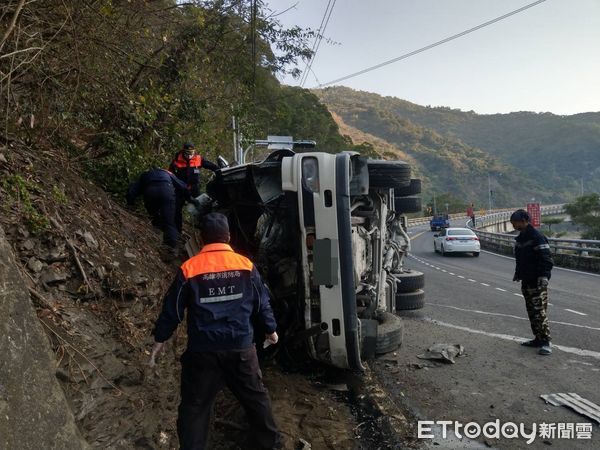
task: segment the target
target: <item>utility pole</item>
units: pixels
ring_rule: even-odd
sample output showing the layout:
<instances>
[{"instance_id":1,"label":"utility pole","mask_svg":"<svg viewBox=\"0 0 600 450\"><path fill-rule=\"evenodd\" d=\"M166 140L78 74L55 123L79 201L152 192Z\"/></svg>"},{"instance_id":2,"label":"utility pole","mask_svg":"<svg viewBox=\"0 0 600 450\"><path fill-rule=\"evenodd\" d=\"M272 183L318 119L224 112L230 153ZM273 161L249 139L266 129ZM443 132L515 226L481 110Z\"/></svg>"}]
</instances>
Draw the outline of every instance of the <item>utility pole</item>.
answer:
<instances>
[{"instance_id":1,"label":"utility pole","mask_svg":"<svg viewBox=\"0 0 600 450\"><path fill-rule=\"evenodd\" d=\"M581 192L581 196L585 195L584 194L584 189L583 178L582 176L580 180Z\"/></svg>"},{"instance_id":2,"label":"utility pole","mask_svg":"<svg viewBox=\"0 0 600 450\"><path fill-rule=\"evenodd\" d=\"M491 180L490 173L488 173L488 194L489 208L489 212L491 215L492 207L492 199Z\"/></svg>"},{"instance_id":3,"label":"utility pole","mask_svg":"<svg viewBox=\"0 0 600 450\"><path fill-rule=\"evenodd\" d=\"M436 201L435 190L433 193L433 215L436 216L437 216L437 210Z\"/></svg>"}]
</instances>

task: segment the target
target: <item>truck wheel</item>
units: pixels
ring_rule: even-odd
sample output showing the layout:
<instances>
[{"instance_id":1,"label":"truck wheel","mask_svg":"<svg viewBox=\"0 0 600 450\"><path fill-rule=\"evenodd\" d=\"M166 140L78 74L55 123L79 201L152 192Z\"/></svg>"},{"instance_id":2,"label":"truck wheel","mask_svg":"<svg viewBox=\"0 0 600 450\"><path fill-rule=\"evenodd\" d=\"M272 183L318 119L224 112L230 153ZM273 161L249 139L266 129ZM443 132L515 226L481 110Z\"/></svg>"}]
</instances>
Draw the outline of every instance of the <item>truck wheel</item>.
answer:
<instances>
[{"instance_id":1,"label":"truck wheel","mask_svg":"<svg viewBox=\"0 0 600 450\"><path fill-rule=\"evenodd\" d=\"M403 335L403 324L401 318L389 312L380 312L377 317L379 323L377 329L376 354L384 354L398 349L402 343Z\"/></svg>"},{"instance_id":2,"label":"truck wheel","mask_svg":"<svg viewBox=\"0 0 600 450\"><path fill-rule=\"evenodd\" d=\"M421 203L421 197L396 197L394 203L395 211L402 213L411 213L420 212L422 208Z\"/></svg>"},{"instance_id":3,"label":"truck wheel","mask_svg":"<svg viewBox=\"0 0 600 450\"><path fill-rule=\"evenodd\" d=\"M396 311L407 310L414 310L419 309L424 307L425 301L425 295L424 290L420 289L414 292L404 293L398 293L396 296Z\"/></svg>"},{"instance_id":4,"label":"truck wheel","mask_svg":"<svg viewBox=\"0 0 600 450\"><path fill-rule=\"evenodd\" d=\"M394 195L398 197L415 195L420 194L422 190L422 186L421 179L410 179L410 183L407 187L394 189Z\"/></svg>"},{"instance_id":5,"label":"truck wheel","mask_svg":"<svg viewBox=\"0 0 600 450\"><path fill-rule=\"evenodd\" d=\"M399 281L396 286L396 293L403 293L412 292L416 290L424 288L424 274L416 270L412 270L404 273L396 273L392 275Z\"/></svg>"},{"instance_id":6,"label":"truck wheel","mask_svg":"<svg viewBox=\"0 0 600 450\"><path fill-rule=\"evenodd\" d=\"M410 183L410 165L402 161L392 161L368 159L369 186L373 188L394 188L394 189L407 187Z\"/></svg>"}]
</instances>

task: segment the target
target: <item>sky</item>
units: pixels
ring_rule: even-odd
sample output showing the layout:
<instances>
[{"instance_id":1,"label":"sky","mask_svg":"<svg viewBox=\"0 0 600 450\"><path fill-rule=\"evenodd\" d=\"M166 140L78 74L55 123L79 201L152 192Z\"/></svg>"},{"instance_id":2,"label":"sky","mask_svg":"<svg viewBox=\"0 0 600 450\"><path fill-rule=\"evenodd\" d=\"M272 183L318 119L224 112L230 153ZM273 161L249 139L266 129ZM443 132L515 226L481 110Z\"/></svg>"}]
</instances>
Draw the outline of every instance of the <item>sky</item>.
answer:
<instances>
[{"instance_id":1,"label":"sky","mask_svg":"<svg viewBox=\"0 0 600 450\"><path fill-rule=\"evenodd\" d=\"M538 5L482 29L401 61L339 83L352 88L400 98L422 105L443 106L485 114L521 111L550 112L563 115L600 110L600 0L548 0ZM304 87L312 88L420 48L483 23L534 2L532 0L337 0L312 67L314 74L310 73ZM317 30L325 12L328 0L264 0L268 7L275 12L290 10L277 17L287 27L296 25ZM299 85L299 81L287 76L279 80L290 85Z\"/></svg>"}]
</instances>

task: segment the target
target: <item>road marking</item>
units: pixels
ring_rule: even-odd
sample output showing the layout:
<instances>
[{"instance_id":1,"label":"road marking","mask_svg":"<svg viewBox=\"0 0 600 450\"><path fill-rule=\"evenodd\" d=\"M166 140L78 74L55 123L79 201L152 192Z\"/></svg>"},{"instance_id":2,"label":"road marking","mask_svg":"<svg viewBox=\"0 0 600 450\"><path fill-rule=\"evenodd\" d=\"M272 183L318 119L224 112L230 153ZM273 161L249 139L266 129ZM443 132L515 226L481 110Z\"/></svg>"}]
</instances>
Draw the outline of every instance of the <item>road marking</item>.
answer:
<instances>
[{"instance_id":1,"label":"road marking","mask_svg":"<svg viewBox=\"0 0 600 450\"><path fill-rule=\"evenodd\" d=\"M419 237L425 233L426 233L426 231L422 231L422 232L418 234L411 237L411 240L413 240Z\"/></svg>"},{"instance_id":2,"label":"road marking","mask_svg":"<svg viewBox=\"0 0 600 450\"><path fill-rule=\"evenodd\" d=\"M431 319L426 319L435 324L468 332L472 333L485 335L491 337L517 342L524 342L530 339L504 334L492 333L480 330L477 330ZM600 352L553 344L552 347L559 350L581 356L587 356L600 360Z\"/></svg>"},{"instance_id":3,"label":"road marking","mask_svg":"<svg viewBox=\"0 0 600 450\"><path fill-rule=\"evenodd\" d=\"M428 305L437 306L444 308L452 309L467 312L486 315L505 317L529 321L529 318L509 314L489 312L480 310L475 310L457 307L456 306L439 304L431 303L427 303ZM566 322L549 320L549 323L557 324L579 328L589 329L595 331L600 331L600 328Z\"/></svg>"},{"instance_id":4,"label":"road marking","mask_svg":"<svg viewBox=\"0 0 600 450\"><path fill-rule=\"evenodd\" d=\"M454 276L455 274L451 272L447 272L451 275Z\"/></svg>"},{"instance_id":5,"label":"road marking","mask_svg":"<svg viewBox=\"0 0 600 450\"><path fill-rule=\"evenodd\" d=\"M476 282L476 280L472 279L468 279L468 281L472 282Z\"/></svg>"},{"instance_id":6,"label":"road marking","mask_svg":"<svg viewBox=\"0 0 600 450\"><path fill-rule=\"evenodd\" d=\"M565 311L568 311L573 313L576 314L584 316L588 316L586 315L588 314L580 312L570 309L565 309Z\"/></svg>"},{"instance_id":7,"label":"road marking","mask_svg":"<svg viewBox=\"0 0 600 450\"><path fill-rule=\"evenodd\" d=\"M480 284L484 286L489 287L490 285L486 283L481 282Z\"/></svg>"},{"instance_id":8,"label":"road marking","mask_svg":"<svg viewBox=\"0 0 600 450\"><path fill-rule=\"evenodd\" d=\"M461 275L458 275L458 278L465 279L465 277Z\"/></svg>"},{"instance_id":9,"label":"road marking","mask_svg":"<svg viewBox=\"0 0 600 450\"><path fill-rule=\"evenodd\" d=\"M446 273L448 272L444 269L442 269L442 272Z\"/></svg>"},{"instance_id":10,"label":"road marking","mask_svg":"<svg viewBox=\"0 0 600 450\"><path fill-rule=\"evenodd\" d=\"M495 289L499 291L506 292L507 292L507 290L502 288L496 287Z\"/></svg>"},{"instance_id":11,"label":"road marking","mask_svg":"<svg viewBox=\"0 0 600 450\"><path fill-rule=\"evenodd\" d=\"M522 298L523 297L522 294L518 293L513 293L513 295L518 296Z\"/></svg>"}]
</instances>

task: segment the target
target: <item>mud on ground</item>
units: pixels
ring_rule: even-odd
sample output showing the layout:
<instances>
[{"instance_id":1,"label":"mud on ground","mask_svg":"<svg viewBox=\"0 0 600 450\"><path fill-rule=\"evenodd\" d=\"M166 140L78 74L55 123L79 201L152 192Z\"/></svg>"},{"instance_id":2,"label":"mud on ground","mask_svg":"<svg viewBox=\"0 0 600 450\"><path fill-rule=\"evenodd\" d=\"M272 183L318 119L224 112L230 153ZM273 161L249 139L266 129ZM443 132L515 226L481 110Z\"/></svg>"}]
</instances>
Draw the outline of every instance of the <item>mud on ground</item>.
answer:
<instances>
[{"instance_id":1,"label":"mud on ground","mask_svg":"<svg viewBox=\"0 0 600 450\"><path fill-rule=\"evenodd\" d=\"M177 359L185 345L184 328L180 327L178 335L153 370L146 365L153 340L150 332L161 306L162 298L178 266L162 263L158 252L161 240L142 213L129 211L84 177L79 168L79 162L52 148L31 148L22 144L12 143L0 149L0 222L5 230L38 314L56 355L56 372L84 438L95 448L177 448L176 419L179 396L179 365ZM270 391L277 421L284 436L286 448L302 448L301 439L318 449L365 448L393 448L398 446L396 439L388 436L381 412L364 412L365 393L356 396L342 388L329 386L318 369L304 374L285 373L274 361L262 362L265 383ZM243 411L228 392L217 398L211 441L215 449L244 448L246 424Z\"/></svg>"}]
</instances>

